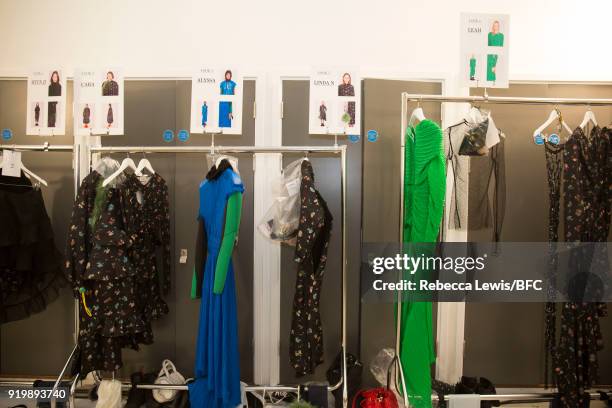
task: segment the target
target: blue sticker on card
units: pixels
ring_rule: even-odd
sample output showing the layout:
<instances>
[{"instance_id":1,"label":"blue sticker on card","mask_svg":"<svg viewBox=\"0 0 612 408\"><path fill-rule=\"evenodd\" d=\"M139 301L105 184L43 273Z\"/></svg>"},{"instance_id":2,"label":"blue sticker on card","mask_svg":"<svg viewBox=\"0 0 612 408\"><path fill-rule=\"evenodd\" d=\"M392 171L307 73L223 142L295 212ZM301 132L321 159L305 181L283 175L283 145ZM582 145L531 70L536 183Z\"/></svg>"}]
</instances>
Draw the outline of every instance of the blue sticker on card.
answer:
<instances>
[{"instance_id":1,"label":"blue sticker on card","mask_svg":"<svg viewBox=\"0 0 612 408\"><path fill-rule=\"evenodd\" d=\"M11 140L12 138L12 130L7 128L3 129L2 130L2 139L6 141Z\"/></svg>"},{"instance_id":2,"label":"blue sticker on card","mask_svg":"<svg viewBox=\"0 0 612 408\"><path fill-rule=\"evenodd\" d=\"M534 141L536 145L543 145L545 140L543 135L541 133L534 136Z\"/></svg>"},{"instance_id":3,"label":"blue sticker on card","mask_svg":"<svg viewBox=\"0 0 612 408\"><path fill-rule=\"evenodd\" d=\"M186 142L189 138L189 133L187 130L183 129L179 131L177 136L178 140L182 142Z\"/></svg>"},{"instance_id":4,"label":"blue sticker on card","mask_svg":"<svg viewBox=\"0 0 612 408\"><path fill-rule=\"evenodd\" d=\"M367 138L369 142L376 142L378 138L378 133L377 131L372 129L373 130L368 130L367 134Z\"/></svg>"},{"instance_id":5,"label":"blue sticker on card","mask_svg":"<svg viewBox=\"0 0 612 408\"><path fill-rule=\"evenodd\" d=\"M355 143L359 142L360 138L360 136L358 135L348 135L348 139L351 143Z\"/></svg>"},{"instance_id":6,"label":"blue sticker on card","mask_svg":"<svg viewBox=\"0 0 612 408\"><path fill-rule=\"evenodd\" d=\"M172 142L174 139L174 133L173 131L168 129L164 131L162 136L164 141L167 142Z\"/></svg>"},{"instance_id":7,"label":"blue sticker on card","mask_svg":"<svg viewBox=\"0 0 612 408\"><path fill-rule=\"evenodd\" d=\"M557 145L560 143L560 138L558 134L554 133L553 132L547 139L549 143Z\"/></svg>"}]
</instances>

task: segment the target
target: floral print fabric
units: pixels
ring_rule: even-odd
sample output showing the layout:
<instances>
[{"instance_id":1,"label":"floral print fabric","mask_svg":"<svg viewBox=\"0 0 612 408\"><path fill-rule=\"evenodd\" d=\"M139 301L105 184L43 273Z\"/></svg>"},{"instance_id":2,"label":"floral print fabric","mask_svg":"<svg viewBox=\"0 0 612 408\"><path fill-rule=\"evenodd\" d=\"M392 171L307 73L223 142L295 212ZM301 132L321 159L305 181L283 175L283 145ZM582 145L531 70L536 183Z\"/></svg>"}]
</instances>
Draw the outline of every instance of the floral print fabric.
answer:
<instances>
[{"instance_id":1,"label":"floral print fabric","mask_svg":"<svg viewBox=\"0 0 612 408\"><path fill-rule=\"evenodd\" d=\"M297 272L296 289L294 297L290 342L290 361L298 376L313 373L317 365L323 363L323 334L319 307L323 275L327 259L327 251L331 233L332 223L332 216L324 200L314 186L314 176L312 166L308 160L304 160L301 165L301 173L300 198L301 202L299 223L294 260L297 264Z\"/></svg>"},{"instance_id":2,"label":"floral print fabric","mask_svg":"<svg viewBox=\"0 0 612 408\"><path fill-rule=\"evenodd\" d=\"M612 152L610 146L610 129L595 127L588 137L579 127L565 144L563 173L564 187L565 239L568 242L606 242L609 233L612 198ZM560 402L563 407L574 408L586 404L589 399L585 392L597 379L598 360L596 355L603 347L603 343L599 319L607 315L607 306L603 303L589 303L578 301L563 304L558 344L554 353L554 370L560 394ZM570 265L577 272L583 272L583 268L598 267L598 263L607 263L607 254L590 254L587 258L580 247L570 253ZM599 265L607 269L608 265Z\"/></svg>"},{"instance_id":3,"label":"floral print fabric","mask_svg":"<svg viewBox=\"0 0 612 408\"><path fill-rule=\"evenodd\" d=\"M163 242L169 257L169 223L162 220L169 220L167 198L167 190L161 176L153 177L150 181L151 185L142 192L148 206L157 206L159 211L152 212L139 204L129 175L119 187L101 188L103 177L93 170L83 181L78 191L70 225L65 270L72 284L75 297L79 300L79 328L80 372L85 374L93 370L117 370L122 366L121 349L128 347L135 349L141 344L152 344L153 338L150 319L159 317L168 311L159 291L159 285L152 283L158 279L155 266L157 245ZM150 222L145 221L145 217L154 214ZM152 236L164 238L151 241ZM151 224L158 226L152 229ZM170 263L167 259L168 271Z\"/></svg>"}]
</instances>

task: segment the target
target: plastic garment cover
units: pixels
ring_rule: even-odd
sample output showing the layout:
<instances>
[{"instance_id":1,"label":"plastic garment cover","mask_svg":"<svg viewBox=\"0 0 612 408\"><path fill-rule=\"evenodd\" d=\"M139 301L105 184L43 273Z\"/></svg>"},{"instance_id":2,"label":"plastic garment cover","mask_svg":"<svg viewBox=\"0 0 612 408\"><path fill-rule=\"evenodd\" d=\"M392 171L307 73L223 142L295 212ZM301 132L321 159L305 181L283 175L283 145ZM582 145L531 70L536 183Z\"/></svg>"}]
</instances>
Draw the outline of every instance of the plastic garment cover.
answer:
<instances>
[{"instance_id":1,"label":"plastic garment cover","mask_svg":"<svg viewBox=\"0 0 612 408\"><path fill-rule=\"evenodd\" d=\"M289 163L289 165L283 170L281 177L273 182L273 192L274 200L272 205L266 213L258 226L259 231L270 240L283 242L294 246L299 223L300 205L301 164L305 158Z\"/></svg>"}]
</instances>

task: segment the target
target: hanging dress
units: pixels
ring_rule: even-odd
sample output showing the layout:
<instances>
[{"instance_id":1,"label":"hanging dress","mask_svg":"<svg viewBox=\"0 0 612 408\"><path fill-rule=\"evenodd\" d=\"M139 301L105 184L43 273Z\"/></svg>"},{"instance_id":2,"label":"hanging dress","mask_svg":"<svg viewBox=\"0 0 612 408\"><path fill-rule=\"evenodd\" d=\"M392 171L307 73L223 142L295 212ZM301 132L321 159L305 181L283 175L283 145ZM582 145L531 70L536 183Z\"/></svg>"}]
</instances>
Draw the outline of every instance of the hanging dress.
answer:
<instances>
[{"instance_id":1,"label":"hanging dress","mask_svg":"<svg viewBox=\"0 0 612 408\"><path fill-rule=\"evenodd\" d=\"M46 211L41 191L32 187L31 183L22 172L21 177L0 176L0 324L27 318L33 314L41 312L59 295L59 290L65 283L61 270L61 256L54 243L54 235L50 221Z\"/></svg>"},{"instance_id":2,"label":"hanging dress","mask_svg":"<svg viewBox=\"0 0 612 408\"><path fill-rule=\"evenodd\" d=\"M201 302L195 366L195 381L189 384L189 395L191 406L201 408L234 408L241 403L239 363L237 331L237 316L235 282L231 258L231 250L234 243L240 216L241 196L244 190L240 177L230 168L226 168L218 177L205 180L201 185L199 190L200 202L198 218L203 229L201 238L205 238L206 254L204 265L196 267L204 270L201 280Z\"/></svg>"},{"instance_id":3,"label":"hanging dress","mask_svg":"<svg viewBox=\"0 0 612 408\"><path fill-rule=\"evenodd\" d=\"M612 202L611 167L612 147L610 142L611 130L595 127L588 137L581 128L577 128L565 143L563 177L565 231L565 242L570 243L606 243L609 232ZM607 315L607 307L606 303L590 302L583 302L578 299L571 299L575 301L562 304L558 344L554 350L554 365L557 385L560 393L560 403L563 408L572 408L585 406L590 399L585 391L597 381L598 353L604 346L599 319ZM588 248L578 246L570 252L570 267L573 273L586 273L601 268L605 271L609 270L607 253L585 253Z\"/></svg>"},{"instance_id":4,"label":"hanging dress","mask_svg":"<svg viewBox=\"0 0 612 408\"><path fill-rule=\"evenodd\" d=\"M330 239L333 219L325 201L315 187L312 165L307 159L301 162L300 212L294 260L297 265L296 292L294 296L290 343L290 361L298 376L312 374L317 366L323 362L323 333L319 307L320 303L322 284L327 258L327 252Z\"/></svg>"},{"instance_id":5,"label":"hanging dress","mask_svg":"<svg viewBox=\"0 0 612 408\"><path fill-rule=\"evenodd\" d=\"M232 126L232 120L231 116L233 111L232 108L232 101L219 101L219 111L218 126L221 128L227 128ZM220 91L221 95L234 95L236 86L237 85L234 81L230 80L223 80L220 85Z\"/></svg>"},{"instance_id":6,"label":"hanging dress","mask_svg":"<svg viewBox=\"0 0 612 408\"><path fill-rule=\"evenodd\" d=\"M423 120L415 128L409 127L406 132L405 145L404 209L403 242L416 244L433 243L437 241L443 214L446 182L446 172L442 132L439 126L431 120ZM408 301L403 301L401 307L401 332L400 359L406 380L407 392L411 406L431 408L431 365L435 360L432 318L432 305L429 301ZM427 250L432 245L419 246L419 250ZM414 276L425 273L428 271L419 271Z\"/></svg>"}]
</instances>

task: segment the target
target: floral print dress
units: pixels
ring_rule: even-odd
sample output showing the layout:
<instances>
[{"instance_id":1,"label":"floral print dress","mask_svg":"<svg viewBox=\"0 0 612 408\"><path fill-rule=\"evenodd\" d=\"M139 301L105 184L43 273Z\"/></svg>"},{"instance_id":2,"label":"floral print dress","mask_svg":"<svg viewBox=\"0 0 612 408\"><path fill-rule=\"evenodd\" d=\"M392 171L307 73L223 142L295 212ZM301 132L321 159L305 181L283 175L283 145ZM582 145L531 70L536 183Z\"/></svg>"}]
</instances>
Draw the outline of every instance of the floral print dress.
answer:
<instances>
[{"instance_id":1,"label":"floral print dress","mask_svg":"<svg viewBox=\"0 0 612 408\"><path fill-rule=\"evenodd\" d=\"M606 242L609 233L612 202L612 153L610 143L611 129L595 127L588 137L579 127L565 144L563 173L564 179L565 241L570 242ZM559 342L555 350L555 375L560 394L560 402L562 407L573 408L588 404L589 396L584 393L597 379L598 360L597 353L604 347L599 319L607 315L607 306L603 303L575 301L563 304L559 334ZM607 254L591 253L586 258L582 248L578 247L570 253L570 265L578 272L600 266L609 269L609 265L597 265L607 263Z\"/></svg>"},{"instance_id":2,"label":"floral print dress","mask_svg":"<svg viewBox=\"0 0 612 408\"><path fill-rule=\"evenodd\" d=\"M327 251L331 233L332 223L332 215L320 194L315 188L313 170L309 160L303 160L301 170L302 177L300 188L300 198L301 202L299 223L294 260L297 264L297 272L296 289L294 298L290 342L290 361L298 376L313 373L317 365L323 363L323 339L322 326L319 308L323 276L327 258Z\"/></svg>"},{"instance_id":3,"label":"floral print dress","mask_svg":"<svg viewBox=\"0 0 612 408\"><path fill-rule=\"evenodd\" d=\"M121 348L137 349L142 344L152 344L153 338L150 320L167 312L167 307L160 297L159 286L153 295L148 280L149 275L140 276L144 264L141 260L145 258L155 260L155 248L146 246L147 239L143 218L149 213L136 206L130 195L129 175L121 186L102 188L103 177L93 170L83 181L78 191L70 224L65 271L72 284L75 297L79 300L79 370L83 375L94 370L114 371L122 366ZM168 227L163 235L167 240L169 250L169 225L158 221L159 228ZM159 313L155 313L145 305L150 305ZM145 195L152 198L152 192Z\"/></svg>"}]
</instances>

